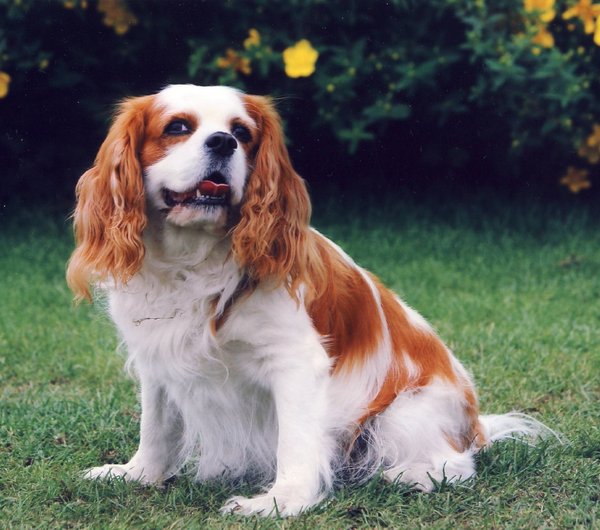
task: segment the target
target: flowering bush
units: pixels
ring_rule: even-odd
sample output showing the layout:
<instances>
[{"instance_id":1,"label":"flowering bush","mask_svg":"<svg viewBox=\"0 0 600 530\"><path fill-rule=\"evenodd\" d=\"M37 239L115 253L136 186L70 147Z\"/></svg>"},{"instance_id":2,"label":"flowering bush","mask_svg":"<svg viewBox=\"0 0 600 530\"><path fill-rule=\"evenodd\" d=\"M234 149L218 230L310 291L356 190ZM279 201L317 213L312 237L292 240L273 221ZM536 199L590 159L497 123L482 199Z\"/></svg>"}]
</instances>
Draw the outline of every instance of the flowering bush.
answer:
<instances>
[{"instance_id":1,"label":"flowering bush","mask_svg":"<svg viewBox=\"0 0 600 530\"><path fill-rule=\"evenodd\" d=\"M70 189L78 173L89 160L106 127L97 124L105 118L110 104L120 97L154 91L169 82L220 83L278 97L290 134L295 160L314 180L368 175L379 182L402 183L418 177L463 179L471 184L486 180L554 186L560 183L574 193L590 188L597 176L600 162L600 60L600 5L590 0L392 0L388 2L354 2L317 0L177 3L147 0L0 0L0 147L11 155L5 166L14 177L6 190Z\"/></svg>"}]
</instances>

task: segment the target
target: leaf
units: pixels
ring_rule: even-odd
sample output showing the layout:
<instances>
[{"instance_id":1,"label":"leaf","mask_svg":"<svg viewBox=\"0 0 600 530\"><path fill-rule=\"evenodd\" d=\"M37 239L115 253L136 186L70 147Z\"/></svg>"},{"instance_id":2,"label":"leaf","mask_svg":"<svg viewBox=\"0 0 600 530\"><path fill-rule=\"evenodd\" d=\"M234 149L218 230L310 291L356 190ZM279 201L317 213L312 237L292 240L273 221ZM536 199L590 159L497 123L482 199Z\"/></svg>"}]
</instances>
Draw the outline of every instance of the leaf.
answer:
<instances>
[{"instance_id":1,"label":"leaf","mask_svg":"<svg viewBox=\"0 0 600 530\"><path fill-rule=\"evenodd\" d=\"M208 50L208 46L197 46L190 56L188 60L188 65L187 69L189 77L195 77L205 63Z\"/></svg>"},{"instance_id":2,"label":"leaf","mask_svg":"<svg viewBox=\"0 0 600 530\"><path fill-rule=\"evenodd\" d=\"M373 105L364 109L363 114L370 123L382 120L402 120L407 118L411 115L411 110L410 106L400 103L392 104L379 101Z\"/></svg>"},{"instance_id":3,"label":"leaf","mask_svg":"<svg viewBox=\"0 0 600 530\"><path fill-rule=\"evenodd\" d=\"M348 149L350 154L354 154L362 141L374 140L374 135L366 130L366 122L362 122L357 120L351 129L340 129L338 133L339 138L349 143Z\"/></svg>"}]
</instances>

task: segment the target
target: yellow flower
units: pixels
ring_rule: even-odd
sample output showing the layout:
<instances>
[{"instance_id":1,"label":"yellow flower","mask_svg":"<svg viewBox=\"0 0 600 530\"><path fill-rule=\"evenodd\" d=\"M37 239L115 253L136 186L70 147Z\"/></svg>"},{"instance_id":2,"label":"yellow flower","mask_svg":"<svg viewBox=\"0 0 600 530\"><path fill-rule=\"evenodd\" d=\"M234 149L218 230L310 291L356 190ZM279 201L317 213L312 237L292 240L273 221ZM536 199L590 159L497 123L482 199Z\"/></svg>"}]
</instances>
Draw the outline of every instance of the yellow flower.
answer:
<instances>
[{"instance_id":1,"label":"yellow flower","mask_svg":"<svg viewBox=\"0 0 600 530\"><path fill-rule=\"evenodd\" d=\"M261 39L259 32L253 28L249 30L249 36L244 40L243 44L245 49L249 49L252 47L256 47L260 45Z\"/></svg>"},{"instance_id":2,"label":"yellow flower","mask_svg":"<svg viewBox=\"0 0 600 530\"><path fill-rule=\"evenodd\" d=\"M596 26L593 39L595 44L600 47L600 18L599 16L596 20Z\"/></svg>"},{"instance_id":3,"label":"yellow flower","mask_svg":"<svg viewBox=\"0 0 600 530\"><path fill-rule=\"evenodd\" d=\"M4 98L8 95L10 82L11 82L11 78L10 75L5 72L1 71L0 72L0 99Z\"/></svg>"},{"instance_id":4,"label":"yellow flower","mask_svg":"<svg viewBox=\"0 0 600 530\"><path fill-rule=\"evenodd\" d=\"M63 7L65 7L67 9L74 9L76 5L76 4L75 0L64 0L63 3Z\"/></svg>"},{"instance_id":5,"label":"yellow flower","mask_svg":"<svg viewBox=\"0 0 600 530\"><path fill-rule=\"evenodd\" d=\"M221 57L217 59L217 67L224 69L230 68L235 71L238 71L246 75L250 75L252 71L250 65L250 59L242 57L233 49L230 48L226 50L225 57Z\"/></svg>"},{"instance_id":6,"label":"yellow flower","mask_svg":"<svg viewBox=\"0 0 600 530\"><path fill-rule=\"evenodd\" d=\"M544 48L550 48L554 46L554 39L552 34L545 25L539 25L537 34L532 38L532 43L540 46Z\"/></svg>"},{"instance_id":7,"label":"yellow flower","mask_svg":"<svg viewBox=\"0 0 600 530\"><path fill-rule=\"evenodd\" d=\"M291 78L307 77L313 74L315 70L315 65L318 58L319 54L312 46L308 40L304 39L297 42L294 46L286 48L283 52L283 57L286 75Z\"/></svg>"},{"instance_id":8,"label":"yellow flower","mask_svg":"<svg viewBox=\"0 0 600 530\"><path fill-rule=\"evenodd\" d=\"M555 18L556 12L554 9L554 0L524 0L524 8L529 13L536 13L537 19L533 25L537 28L537 32L532 39L532 43L536 45L531 51L536 55L542 53L540 48L550 48L554 46L554 39L552 34L548 29L547 24Z\"/></svg>"},{"instance_id":9,"label":"yellow flower","mask_svg":"<svg viewBox=\"0 0 600 530\"><path fill-rule=\"evenodd\" d=\"M590 34L594 32L595 24L595 20L600 14L600 4L592 4L592 0L579 0L577 3L563 13L562 18L566 20L576 17L580 18L584 25L584 30L586 34Z\"/></svg>"},{"instance_id":10,"label":"yellow flower","mask_svg":"<svg viewBox=\"0 0 600 530\"><path fill-rule=\"evenodd\" d=\"M590 164L597 164L600 160L600 124L594 124L592 133L580 147L578 151L579 156L586 159Z\"/></svg>"},{"instance_id":11,"label":"yellow flower","mask_svg":"<svg viewBox=\"0 0 600 530\"><path fill-rule=\"evenodd\" d=\"M588 138L586 143L590 146L593 146L597 147L600 151L600 124L594 124L592 133Z\"/></svg>"},{"instance_id":12,"label":"yellow flower","mask_svg":"<svg viewBox=\"0 0 600 530\"><path fill-rule=\"evenodd\" d=\"M524 0L524 7L527 12L531 13L535 12L539 13L540 20L547 23L553 20L557 12L554 9L554 0Z\"/></svg>"},{"instance_id":13,"label":"yellow flower","mask_svg":"<svg viewBox=\"0 0 600 530\"><path fill-rule=\"evenodd\" d=\"M588 178L589 176L589 171L585 169L579 169L572 166L569 166L565 175L560 179L560 184L568 187L569 191L575 194L579 193L582 189L587 189L591 187L591 183Z\"/></svg>"},{"instance_id":14,"label":"yellow flower","mask_svg":"<svg viewBox=\"0 0 600 530\"><path fill-rule=\"evenodd\" d=\"M125 34L132 25L136 25L138 21L137 17L129 10L124 0L98 0L98 11L104 14L103 22L106 26L113 27L116 34L121 35Z\"/></svg>"}]
</instances>

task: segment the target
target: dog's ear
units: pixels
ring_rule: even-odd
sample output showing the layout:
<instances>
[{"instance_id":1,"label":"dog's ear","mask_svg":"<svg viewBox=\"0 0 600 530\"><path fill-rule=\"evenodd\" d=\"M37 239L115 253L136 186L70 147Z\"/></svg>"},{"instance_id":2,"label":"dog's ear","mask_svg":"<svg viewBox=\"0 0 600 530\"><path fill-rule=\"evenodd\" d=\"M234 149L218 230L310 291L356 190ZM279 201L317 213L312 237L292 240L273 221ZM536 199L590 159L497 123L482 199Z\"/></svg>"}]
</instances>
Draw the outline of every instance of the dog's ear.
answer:
<instances>
[{"instance_id":1,"label":"dog's ear","mask_svg":"<svg viewBox=\"0 0 600 530\"><path fill-rule=\"evenodd\" d=\"M77 299L90 298L89 282L100 281L110 278L117 282L126 282L140 269L144 254L142 234L146 224L144 191L141 163L139 157L143 142L147 111L152 103L153 96L127 99L120 106L112 126L97 155L94 166L83 174L76 187L77 202L74 214L76 247L69 262L67 273L67 281Z\"/></svg>"},{"instance_id":2,"label":"dog's ear","mask_svg":"<svg viewBox=\"0 0 600 530\"><path fill-rule=\"evenodd\" d=\"M293 169L285 143L280 118L269 99L263 97L246 95L244 100L247 111L256 123L258 136L256 148L250 163L252 168L247 184L239 222L233 230L233 251L238 261L254 281L272 280L277 284L285 284L293 296L299 283L306 280L309 248L308 242L311 205L304 181Z\"/></svg>"}]
</instances>

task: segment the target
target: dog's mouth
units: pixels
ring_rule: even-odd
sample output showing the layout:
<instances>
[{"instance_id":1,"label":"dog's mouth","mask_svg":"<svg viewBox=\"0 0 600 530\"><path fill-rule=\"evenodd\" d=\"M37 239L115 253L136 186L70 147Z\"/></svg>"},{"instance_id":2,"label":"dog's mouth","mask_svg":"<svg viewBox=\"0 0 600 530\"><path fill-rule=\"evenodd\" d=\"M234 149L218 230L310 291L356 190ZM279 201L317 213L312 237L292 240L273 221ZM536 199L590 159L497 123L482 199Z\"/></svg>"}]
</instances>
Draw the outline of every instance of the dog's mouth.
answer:
<instances>
[{"instance_id":1,"label":"dog's mouth","mask_svg":"<svg viewBox=\"0 0 600 530\"><path fill-rule=\"evenodd\" d=\"M191 207L210 206L223 206L227 203L230 192L230 187L225 178L221 173L215 172L199 182L194 188L183 192L178 192L164 188L162 192L165 203L170 208L177 206Z\"/></svg>"}]
</instances>

